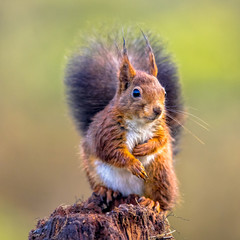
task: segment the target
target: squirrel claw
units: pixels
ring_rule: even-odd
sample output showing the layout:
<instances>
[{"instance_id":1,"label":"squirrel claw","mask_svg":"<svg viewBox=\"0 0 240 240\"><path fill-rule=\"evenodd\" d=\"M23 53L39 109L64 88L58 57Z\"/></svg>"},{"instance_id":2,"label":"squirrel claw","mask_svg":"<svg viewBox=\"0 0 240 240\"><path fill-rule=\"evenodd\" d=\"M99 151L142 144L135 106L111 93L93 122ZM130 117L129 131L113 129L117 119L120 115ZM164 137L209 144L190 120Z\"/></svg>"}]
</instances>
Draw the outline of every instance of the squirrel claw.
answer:
<instances>
[{"instance_id":1,"label":"squirrel claw","mask_svg":"<svg viewBox=\"0 0 240 240\"><path fill-rule=\"evenodd\" d=\"M140 176L136 176L140 178L141 178L146 181L146 180L148 177L148 176L145 171L143 171L138 175Z\"/></svg>"},{"instance_id":2,"label":"squirrel claw","mask_svg":"<svg viewBox=\"0 0 240 240\"><path fill-rule=\"evenodd\" d=\"M99 185L94 189L94 193L98 196L99 196L102 202L106 201L107 206L108 205L116 198L121 195L121 193L117 191L113 191L113 190L104 186Z\"/></svg>"},{"instance_id":3,"label":"squirrel claw","mask_svg":"<svg viewBox=\"0 0 240 240\"><path fill-rule=\"evenodd\" d=\"M161 210L160 205L158 201L157 202L156 200L155 205L153 209L159 213L161 212Z\"/></svg>"},{"instance_id":4,"label":"squirrel claw","mask_svg":"<svg viewBox=\"0 0 240 240\"><path fill-rule=\"evenodd\" d=\"M148 177L148 176L145 171L145 169L141 162L138 160L137 159L135 163L128 168L132 173L133 175L137 176L137 177L142 179L146 181L146 180Z\"/></svg>"},{"instance_id":5,"label":"squirrel claw","mask_svg":"<svg viewBox=\"0 0 240 240\"><path fill-rule=\"evenodd\" d=\"M94 193L98 196L100 197L101 201L105 201L104 200L106 197L107 188L103 186L98 186L94 189Z\"/></svg>"},{"instance_id":6,"label":"squirrel claw","mask_svg":"<svg viewBox=\"0 0 240 240\"><path fill-rule=\"evenodd\" d=\"M140 205L155 211L158 213L162 212L161 207L160 209L160 205L158 201L154 201L149 198L145 198L143 195L142 197L138 199L138 201L139 205Z\"/></svg>"}]
</instances>

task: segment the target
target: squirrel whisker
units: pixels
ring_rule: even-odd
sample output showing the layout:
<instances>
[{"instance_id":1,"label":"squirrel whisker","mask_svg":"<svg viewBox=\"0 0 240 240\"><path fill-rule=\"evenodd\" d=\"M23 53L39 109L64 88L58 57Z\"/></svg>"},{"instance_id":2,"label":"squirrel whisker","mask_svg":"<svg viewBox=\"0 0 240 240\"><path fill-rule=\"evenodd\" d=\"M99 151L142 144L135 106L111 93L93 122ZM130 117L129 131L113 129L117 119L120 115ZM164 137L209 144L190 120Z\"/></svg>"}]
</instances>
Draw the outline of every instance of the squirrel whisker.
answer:
<instances>
[{"instance_id":1,"label":"squirrel whisker","mask_svg":"<svg viewBox=\"0 0 240 240\"><path fill-rule=\"evenodd\" d=\"M204 145L205 143L191 131L177 120L168 113L166 113L166 116L170 118L177 123L185 130L197 140L202 144Z\"/></svg>"},{"instance_id":2,"label":"squirrel whisker","mask_svg":"<svg viewBox=\"0 0 240 240\"><path fill-rule=\"evenodd\" d=\"M167 111L175 113L182 113L182 114L187 116L189 120L195 123L199 126L206 130L206 131L210 131L208 127L203 124L209 125L206 123L198 117L193 115L194 114L191 114L187 112L181 111L177 111L169 109L167 109ZM194 119L192 118L195 118L204 123L204 124L201 123Z\"/></svg>"}]
</instances>

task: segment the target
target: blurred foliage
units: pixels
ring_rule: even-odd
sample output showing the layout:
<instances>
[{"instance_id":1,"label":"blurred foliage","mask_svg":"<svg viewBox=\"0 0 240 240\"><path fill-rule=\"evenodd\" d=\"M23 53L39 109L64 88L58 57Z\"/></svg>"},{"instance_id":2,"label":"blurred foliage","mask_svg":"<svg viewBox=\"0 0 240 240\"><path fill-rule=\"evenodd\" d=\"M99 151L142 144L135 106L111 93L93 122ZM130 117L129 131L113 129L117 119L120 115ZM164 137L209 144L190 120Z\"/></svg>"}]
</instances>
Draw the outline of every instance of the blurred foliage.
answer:
<instances>
[{"instance_id":1,"label":"blurred foliage","mask_svg":"<svg viewBox=\"0 0 240 240\"><path fill-rule=\"evenodd\" d=\"M77 45L79 33L95 28L99 23L140 26L144 29L149 29L161 35L173 54L179 67L187 111L205 120L210 126L209 133L192 120L200 121L189 115L186 127L206 143L201 144L186 130L182 143L182 152L177 158L176 166L181 188L182 202L174 212L176 216L168 217L176 231L176 239L240 239L239 227L240 223L239 210L240 194L239 190L240 180L239 174L240 160L239 136L240 132L240 111L239 107L240 99L240 34L239 27L240 17L239 13L240 1L231 1L214 0L192 1L188 0L178 1L149 0L115 1L50 0L34 1L30 0L12 1L1 0L0 5L0 110L1 117L0 137L0 239L26 239L29 232L39 218L46 216L57 206L62 203L71 204L79 198L87 198L91 191L81 170L78 152L79 138L68 115L62 82L66 60L63 58Z\"/></svg>"}]
</instances>

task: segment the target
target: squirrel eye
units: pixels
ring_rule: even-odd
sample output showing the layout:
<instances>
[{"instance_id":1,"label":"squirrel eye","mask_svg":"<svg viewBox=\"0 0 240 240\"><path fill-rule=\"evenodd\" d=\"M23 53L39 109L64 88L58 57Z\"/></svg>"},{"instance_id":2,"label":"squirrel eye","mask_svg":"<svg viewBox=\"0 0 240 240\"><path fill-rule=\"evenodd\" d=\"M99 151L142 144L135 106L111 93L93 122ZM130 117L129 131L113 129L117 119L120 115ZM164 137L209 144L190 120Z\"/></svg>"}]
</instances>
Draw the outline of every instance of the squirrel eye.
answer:
<instances>
[{"instance_id":1,"label":"squirrel eye","mask_svg":"<svg viewBox=\"0 0 240 240\"><path fill-rule=\"evenodd\" d=\"M134 90L133 88L132 95L135 99L136 98L141 97L141 93L139 89L135 88Z\"/></svg>"}]
</instances>

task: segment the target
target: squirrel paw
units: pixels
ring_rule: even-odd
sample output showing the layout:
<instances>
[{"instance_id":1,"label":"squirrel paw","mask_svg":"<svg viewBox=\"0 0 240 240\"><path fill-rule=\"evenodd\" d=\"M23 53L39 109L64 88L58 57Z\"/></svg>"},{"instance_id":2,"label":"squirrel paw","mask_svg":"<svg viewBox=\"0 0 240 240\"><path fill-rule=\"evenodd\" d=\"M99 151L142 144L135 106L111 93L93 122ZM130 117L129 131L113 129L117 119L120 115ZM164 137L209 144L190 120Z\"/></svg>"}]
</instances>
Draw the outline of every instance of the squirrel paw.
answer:
<instances>
[{"instance_id":1,"label":"squirrel paw","mask_svg":"<svg viewBox=\"0 0 240 240\"><path fill-rule=\"evenodd\" d=\"M143 195L142 197L138 199L139 206L140 205L146 207L159 213L162 212L161 207L160 209L160 205L158 201L155 202L149 198L145 198Z\"/></svg>"},{"instance_id":2,"label":"squirrel paw","mask_svg":"<svg viewBox=\"0 0 240 240\"><path fill-rule=\"evenodd\" d=\"M114 199L121 195L121 193L117 191L114 191L111 189L101 185L99 185L94 189L94 193L99 196L100 196L100 197L102 201L106 200L107 205L110 205L108 204L114 200L112 199Z\"/></svg>"},{"instance_id":3,"label":"squirrel paw","mask_svg":"<svg viewBox=\"0 0 240 240\"><path fill-rule=\"evenodd\" d=\"M148 143L142 143L144 144L140 144L135 147L132 152L133 155L136 156L145 156L151 154L152 152L150 148Z\"/></svg>"},{"instance_id":4,"label":"squirrel paw","mask_svg":"<svg viewBox=\"0 0 240 240\"><path fill-rule=\"evenodd\" d=\"M141 162L140 161L136 159L129 167L128 165L128 169L131 173L139 178L143 178L141 179L146 180L148 177L145 171L145 169Z\"/></svg>"}]
</instances>

